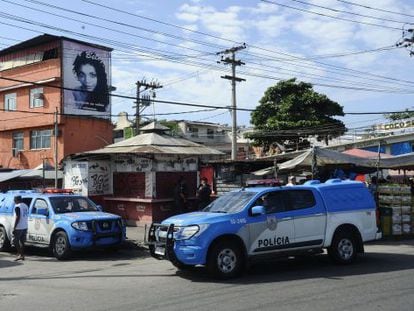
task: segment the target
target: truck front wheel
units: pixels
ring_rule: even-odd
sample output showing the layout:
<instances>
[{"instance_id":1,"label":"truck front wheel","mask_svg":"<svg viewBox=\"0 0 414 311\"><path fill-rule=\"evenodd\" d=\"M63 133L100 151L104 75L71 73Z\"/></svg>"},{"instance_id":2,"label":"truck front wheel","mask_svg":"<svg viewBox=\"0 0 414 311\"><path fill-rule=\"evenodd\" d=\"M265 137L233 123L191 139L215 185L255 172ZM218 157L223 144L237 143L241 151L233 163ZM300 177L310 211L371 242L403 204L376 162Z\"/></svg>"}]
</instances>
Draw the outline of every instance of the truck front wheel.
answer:
<instances>
[{"instance_id":1,"label":"truck front wheel","mask_svg":"<svg viewBox=\"0 0 414 311\"><path fill-rule=\"evenodd\" d=\"M207 261L207 269L212 275L221 279L227 279L232 278L237 276L241 273L243 265L243 258L241 250L237 246L237 245L226 241L222 241L213 246L209 253Z\"/></svg>"},{"instance_id":2,"label":"truck front wheel","mask_svg":"<svg viewBox=\"0 0 414 311\"><path fill-rule=\"evenodd\" d=\"M356 243L352 233L345 231L341 231L336 233L334 237L331 245L328 249L328 253L332 260L337 263L342 264L348 264L352 263L355 259L357 254Z\"/></svg>"},{"instance_id":3,"label":"truck front wheel","mask_svg":"<svg viewBox=\"0 0 414 311\"><path fill-rule=\"evenodd\" d=\"M67 235L64 231L58 231L54 236L52 246L53 254L58 260L62 260L67 259L70 255L71 251L69 241Z\"/></svg>"}]
</instances>

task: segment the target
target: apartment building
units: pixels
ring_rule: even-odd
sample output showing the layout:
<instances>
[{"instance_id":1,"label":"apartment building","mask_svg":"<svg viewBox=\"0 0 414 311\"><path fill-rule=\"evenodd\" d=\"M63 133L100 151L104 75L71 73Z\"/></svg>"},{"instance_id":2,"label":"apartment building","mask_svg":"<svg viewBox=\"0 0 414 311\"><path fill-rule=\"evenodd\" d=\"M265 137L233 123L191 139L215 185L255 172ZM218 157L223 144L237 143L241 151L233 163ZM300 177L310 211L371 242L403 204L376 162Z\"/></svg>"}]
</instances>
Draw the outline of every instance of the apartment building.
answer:
<instances>
[{"instance_id":1,"label":"apartment building","mask_svg":"<svg viewBox=\"0 0 414 311\"><path fill-rule=\"evenodd\" d=\"M64 37L44 34L7 48L0 51L0 168L27 169L38 167L46 162L54 166L57 158L58 165L65 156L72 154L100 148L112 143L111 107L109 94L111 87L111 48L88 43Z\"/></svg>"}]
</instances>

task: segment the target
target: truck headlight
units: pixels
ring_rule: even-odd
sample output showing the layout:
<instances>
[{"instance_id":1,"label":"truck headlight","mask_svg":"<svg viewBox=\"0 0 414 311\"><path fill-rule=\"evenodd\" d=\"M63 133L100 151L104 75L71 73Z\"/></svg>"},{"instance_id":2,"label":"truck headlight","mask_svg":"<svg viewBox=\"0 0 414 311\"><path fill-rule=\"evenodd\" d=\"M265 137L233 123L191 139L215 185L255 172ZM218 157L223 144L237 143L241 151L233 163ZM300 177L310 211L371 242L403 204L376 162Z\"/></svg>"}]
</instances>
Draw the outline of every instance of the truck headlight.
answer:
<instances>
[{"instance_id":1,"label":"truck headlight","mask_svg":"<svg viewBox=\"0 0 414 311\"><path fill-rule=\"evenodd\" d=\"M76 222L72 223L72 227L77 230L84 231L89 231L87 222L81 221L80 222Z\"/></svg>"},{"instance_id":2,"label":"truck headlight","mask_svg":"<svg viewBox=\"0 0 414 311\"><path fill-rule=\"evenodd\" d=\"M202 233L208 226L208 225L203 224L205 225L194 225L182 227L174 234L175 239L178 240L186 240L191 238Z\"/></svg>"}]
</instances>

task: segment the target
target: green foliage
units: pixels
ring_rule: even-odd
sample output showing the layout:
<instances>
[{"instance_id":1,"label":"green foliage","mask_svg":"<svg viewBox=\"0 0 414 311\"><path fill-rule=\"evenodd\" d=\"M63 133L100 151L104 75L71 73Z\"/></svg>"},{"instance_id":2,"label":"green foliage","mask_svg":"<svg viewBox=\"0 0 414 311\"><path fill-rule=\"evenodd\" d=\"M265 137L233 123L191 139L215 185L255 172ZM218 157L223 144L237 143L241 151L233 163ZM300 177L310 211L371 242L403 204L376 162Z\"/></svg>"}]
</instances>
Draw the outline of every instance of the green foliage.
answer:
<instances>
[{"instance_id":1,"label":"green foliage","mask_svg":"<svg viewBox=\"0 0 414 311\"><path fill-rule=\"evenodd\" d=\"M178 127L178 123L175 121L173 121L161 120L160 123L161 124L167 127L171 130L171 135L174 136L178 133L179 129Z\"/></svg>"},{"instance_id":2,"label":"green foliage","mask_svg":"<svg viewBox=\"0 0 414 311\"><path fill-rule=\"evenodd\" d=\"M346 129L343 123L339 120L332 117L335 116L344 116L343 107L331 100L325 94L320 94L314 91L311 84L302 82L298 82L294 79L281 81L274 86L267 88L256 109L251 115L251 121L256 131L248 136L253 139L256 145L263 145L267 147L277 142L285 147L290 145L297 146L301 144L308 145L307 139L311 136L317 136L318 140L328 140L343 134Z\"/></svg>"},{"instance_id":3,"label":"green foliage","mask_svg":"<svg viewBox=\"0 0 414 311\"><path fill-rule=\"evenodd\" d=\"M134 136L135 135L135 131L134 128L130 127L126 127L128 128L124 128L124 139L128 139Z\"/></svg>"},{"instance_id":4,"label":"green foliage","mask_svg":"<svg viewBox=\"0 0 414 311\"><path fill-rule=\"evenodd\" d=\"M414 117L414 112L410 111L407 108L406 111L397 113L388 114L384 115L384 117L392 121L407 119L412 118Z\"/></svg>"}]
</instances>

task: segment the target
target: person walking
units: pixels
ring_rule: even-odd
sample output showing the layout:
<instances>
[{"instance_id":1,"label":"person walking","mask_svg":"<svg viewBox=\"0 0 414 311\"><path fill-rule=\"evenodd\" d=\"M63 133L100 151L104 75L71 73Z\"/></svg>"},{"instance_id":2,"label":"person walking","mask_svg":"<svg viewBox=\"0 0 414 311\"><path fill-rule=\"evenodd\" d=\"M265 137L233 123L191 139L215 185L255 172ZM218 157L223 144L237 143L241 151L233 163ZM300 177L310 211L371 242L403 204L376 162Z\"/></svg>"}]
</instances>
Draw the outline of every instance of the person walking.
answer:
<instances>
[{"instance_id":1,"label":"person walking","mask_svg":"<svg viewBox=\"0 0 414 311\"><path fill-rule=\"evenodd\" d=\"M207 182L207 178L203 177L197 191L198 205L198 209L201 210L205 207L210 203L210 196L212 192L210 185Z\"/></svg>"},{"instance_id":2,"label":"person walking","mask_svg":"<svg viewBox=\"0 0 414 311\"><path fill-rule=\"evenodd\" d=\"M14 213L15 211L15 221L13 229L14 243L17 250L17 257L14 261L25 260L24 248L24 244L26 240L26 237L28 225L28 207L22 200L22 196L15 196L14 198L15 208Z\"/></svg>"}]
</instances>

